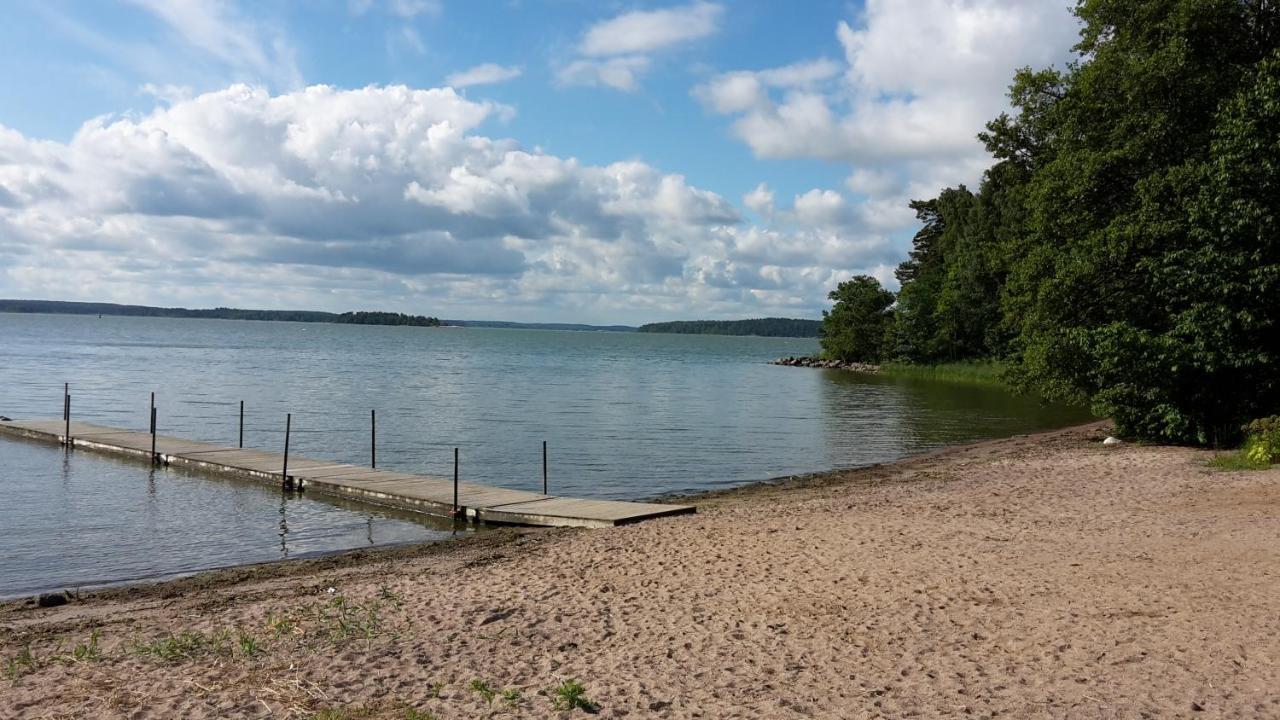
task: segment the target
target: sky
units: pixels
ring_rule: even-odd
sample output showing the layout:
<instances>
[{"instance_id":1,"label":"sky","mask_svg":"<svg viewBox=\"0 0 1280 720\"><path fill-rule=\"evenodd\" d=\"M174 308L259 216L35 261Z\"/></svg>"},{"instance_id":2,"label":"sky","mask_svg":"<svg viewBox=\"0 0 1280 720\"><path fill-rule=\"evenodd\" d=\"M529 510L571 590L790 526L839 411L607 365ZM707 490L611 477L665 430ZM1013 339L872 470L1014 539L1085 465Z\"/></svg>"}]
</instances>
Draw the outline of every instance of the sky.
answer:
<instances>
[{"instance_id":1,"label":"sky","mask_svg":"<svg viewBox=\"0 0 1280 720\"><path fill-rule=\"evenodd\" d=\"M1016 68L1066 65L1079 30L1065 0L936 0L655 2L596 0L7 0L0 40L0 297L199 307L395 311L460 319L618 323L773 316L819 318L836 283L868 273L890 286L918 225L907 203L957 183L976 185L990 162L975 135L1007 106L1006 90Z\"/></svg>"}]
</instances>

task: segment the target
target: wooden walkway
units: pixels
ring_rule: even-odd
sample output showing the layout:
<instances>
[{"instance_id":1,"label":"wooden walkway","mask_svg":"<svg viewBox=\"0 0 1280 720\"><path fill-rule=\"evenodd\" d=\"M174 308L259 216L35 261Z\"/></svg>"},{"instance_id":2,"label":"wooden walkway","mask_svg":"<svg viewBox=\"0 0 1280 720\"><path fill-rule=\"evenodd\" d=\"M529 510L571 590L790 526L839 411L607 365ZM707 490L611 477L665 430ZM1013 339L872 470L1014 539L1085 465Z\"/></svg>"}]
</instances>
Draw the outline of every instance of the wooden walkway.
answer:
<instances>
[{"instance_id":1,"label":"wooden walkway","mask_svg":"<svg viewBox=\"0 0 1280 720\"><path fill-rule=\"evenodd\" d=\"M155 439L155 451L160 463L255 479L278 485L288 482L305 490L447 517L453 516L453 481L449 479L380 470L289 455L287 478L282 475L283 455L251 449L239 449L159 435ZM480 522L536 526L608 527L652 518L696 512L695 506L568 498L462 482L458 486L458 504L469 518ZM71 447L151 459L152 437L150 433L129 431L74 421L70 423ZM0 421L0 433L62 444L66 430L64 420L35 420L31 421Z\"/></svg>"}]
</instances>

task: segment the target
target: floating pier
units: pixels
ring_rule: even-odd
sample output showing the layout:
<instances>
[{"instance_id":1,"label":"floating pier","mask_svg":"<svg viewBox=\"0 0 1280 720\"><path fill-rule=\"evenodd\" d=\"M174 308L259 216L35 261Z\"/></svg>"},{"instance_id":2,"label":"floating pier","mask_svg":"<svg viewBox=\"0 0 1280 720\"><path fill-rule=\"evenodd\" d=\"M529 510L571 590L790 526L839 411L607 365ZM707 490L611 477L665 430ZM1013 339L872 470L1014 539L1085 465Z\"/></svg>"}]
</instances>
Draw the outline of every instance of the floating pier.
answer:
<instances>
[{"instance_id":1,"label":"floating pier","mask_svg":"<svg viewBox=\"0 0 1280 720\"><path fill-rule=\"evenodd\" d=\"M534 526L609 527L653 518L697 512L695 506L568 498L527 491L500 488L442 478L382 470L295 456L263 451L222 446L145 432L130 431L64 419L54 420L0 420L0 433L96 451L141 458L146 461L268 482L272 484L445 517L464 517L478 522Z\"/></svg>"}]
</instances>

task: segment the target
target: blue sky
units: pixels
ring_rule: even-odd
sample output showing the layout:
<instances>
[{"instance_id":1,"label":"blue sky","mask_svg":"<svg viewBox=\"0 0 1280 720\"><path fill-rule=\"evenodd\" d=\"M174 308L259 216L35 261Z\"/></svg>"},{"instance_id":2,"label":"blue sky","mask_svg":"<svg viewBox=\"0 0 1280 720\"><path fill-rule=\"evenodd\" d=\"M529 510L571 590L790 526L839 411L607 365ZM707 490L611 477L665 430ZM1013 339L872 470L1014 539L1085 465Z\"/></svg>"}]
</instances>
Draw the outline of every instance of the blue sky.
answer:
<instances>
[{"instance_id":1,"label":"blue sky","mask_svg":"<svg viewBox=\"0 0 1280 720\"><path fill-rule=\"evenodd\" d=\"M1005 107L1003 92L1015 67L1065 62L1076 24L1059 1L925 0L918 2L652 2L385 0L238 3L207 0L11 3L0 34L0 296L171 304L402 310L455 317L608 322L771 315L817 317L833 284L861 271L890 280L915 227L905 202L952 183L976 183L986 162L973 134Z\"/></svg>"}]
</instances>

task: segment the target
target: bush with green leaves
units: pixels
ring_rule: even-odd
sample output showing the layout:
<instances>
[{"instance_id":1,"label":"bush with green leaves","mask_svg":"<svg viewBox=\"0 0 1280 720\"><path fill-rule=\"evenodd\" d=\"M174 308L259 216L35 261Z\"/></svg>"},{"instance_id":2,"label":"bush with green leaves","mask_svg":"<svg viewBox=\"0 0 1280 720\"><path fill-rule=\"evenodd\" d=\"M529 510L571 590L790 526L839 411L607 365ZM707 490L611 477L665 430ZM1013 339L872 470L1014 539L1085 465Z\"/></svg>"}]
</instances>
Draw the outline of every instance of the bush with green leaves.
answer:
<instances>
[{"instance_id":1,"label":"bush with green leaves","mask_svg":"<svg viewBox=\"0 0 1280 720\"><path fill-rule=\"evenodd\" d=\"M1267 465L1280 462L1280 416L1270 416L1252 421L1243 428L1246 438L1242 450L1246 458L1252 463L1259 465Z\"/></svg>"}]
</instances>

